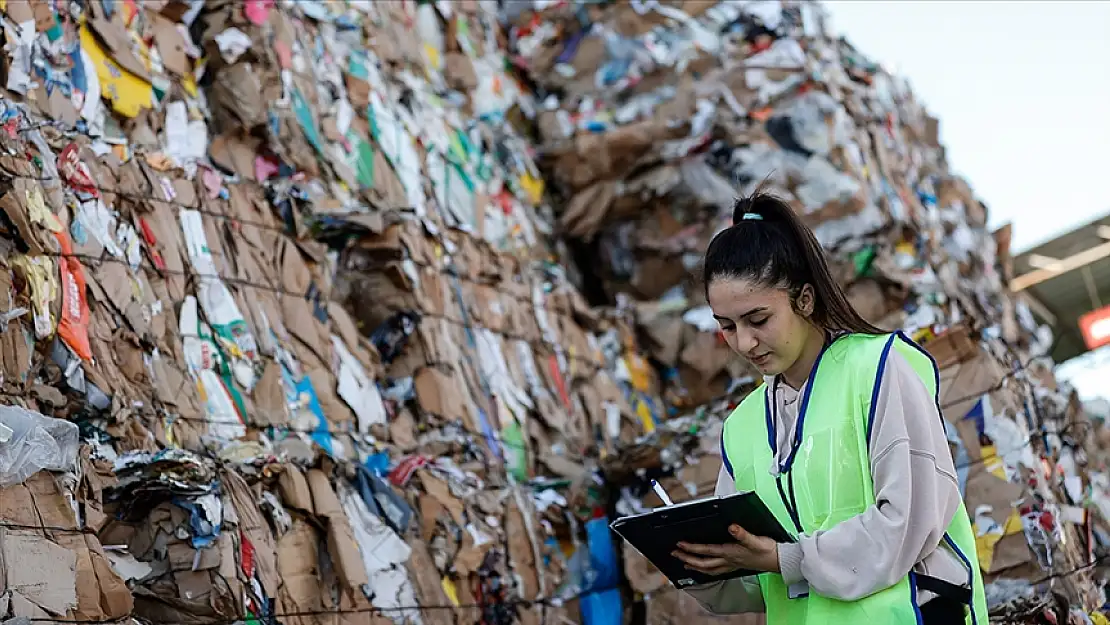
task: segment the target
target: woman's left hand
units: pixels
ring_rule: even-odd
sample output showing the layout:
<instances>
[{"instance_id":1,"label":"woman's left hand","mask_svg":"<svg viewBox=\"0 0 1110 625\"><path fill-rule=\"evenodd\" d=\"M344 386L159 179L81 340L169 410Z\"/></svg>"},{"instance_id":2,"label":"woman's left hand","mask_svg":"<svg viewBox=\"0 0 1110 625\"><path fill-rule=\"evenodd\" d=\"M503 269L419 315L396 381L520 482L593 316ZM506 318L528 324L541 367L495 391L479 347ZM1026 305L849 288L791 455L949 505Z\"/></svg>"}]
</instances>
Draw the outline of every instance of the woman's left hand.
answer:
<instances>
[{"instance_id":1,"label":"woman's left hand","mask_svg":"<svg viewBox=\"0 0 1110 625\"><path fill-rule=\"evenodd\" d=\"M736 543L714 545L710 544L694 544L682 542L678 544L679 549L671 554L686 564L687 568L709 575L720 575L743 569L780 573L777 544L773 539L754 535L735 524L730 526L729 531Z\"/></svg>"}]
</instances>

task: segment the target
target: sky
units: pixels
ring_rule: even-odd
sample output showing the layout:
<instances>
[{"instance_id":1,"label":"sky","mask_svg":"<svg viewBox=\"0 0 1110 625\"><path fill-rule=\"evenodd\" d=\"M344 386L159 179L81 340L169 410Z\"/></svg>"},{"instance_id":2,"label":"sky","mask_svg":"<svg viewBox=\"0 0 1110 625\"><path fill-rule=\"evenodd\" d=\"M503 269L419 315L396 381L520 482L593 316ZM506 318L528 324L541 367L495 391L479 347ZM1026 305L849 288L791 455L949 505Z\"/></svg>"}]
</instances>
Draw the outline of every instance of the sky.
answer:
<instances>
[{"instance_id":1,"label":"sky","mask_svg":"<svg viewBox=\"0 0 1110 625\"><path fill-rule=\"evenodd\" d=\"M1110 140L1110 28L1110 1L1028 1L858 0L827 3L834 27L871 59L907 78L916 94L940 121L941 138L953 168L966 177L990 210L992 226L1013 221L1015 251L1026 249L1082 224L1096 216L1110 213L1110 159L1106 155Z\"/></svg>"},{"instance_id":2,"label":"sky","mask_svg":"<svg viewBox=\"0 0 1110 625\"><path fill-rule=\"evenodd\" d=\"M1013 223L1013 252L1020 252L1110 212L1110 74L1110 2L1087 1L858 0L825 2L834 28L874 61L908 79L917 97L940 122L941 139L953 168L966 178L989 208L991 226ZM1105 380L1110 378L1110 360L1104 353L1058 368L1058 374L1070 380L1084 397L1110 396Z\"/></svg>"}]
</instances>

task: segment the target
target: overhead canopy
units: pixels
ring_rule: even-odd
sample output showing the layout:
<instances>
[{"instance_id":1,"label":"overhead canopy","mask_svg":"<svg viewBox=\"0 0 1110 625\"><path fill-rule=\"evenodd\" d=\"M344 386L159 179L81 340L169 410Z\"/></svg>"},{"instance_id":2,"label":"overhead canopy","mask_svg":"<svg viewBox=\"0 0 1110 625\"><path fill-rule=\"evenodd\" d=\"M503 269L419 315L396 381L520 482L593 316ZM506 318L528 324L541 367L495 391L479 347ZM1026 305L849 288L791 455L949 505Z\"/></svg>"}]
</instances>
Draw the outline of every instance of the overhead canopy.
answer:
<instances>
[{"instance_id":1,"label":"overhead canopy","mask_svg":"<svg viewBox=\"0 0 1110 625\"><path fill-rule=\"evenodd\" d=\"M1053 328L1056 338L1051 357L1057 362L1063 362L1088 351L1079 329L1079 318L1084 314L1110 304L1110 213L1014 257L1014 279L1011 284L1012 289L1026 296L1034 313Z\"/></svg>"}]
</instances>

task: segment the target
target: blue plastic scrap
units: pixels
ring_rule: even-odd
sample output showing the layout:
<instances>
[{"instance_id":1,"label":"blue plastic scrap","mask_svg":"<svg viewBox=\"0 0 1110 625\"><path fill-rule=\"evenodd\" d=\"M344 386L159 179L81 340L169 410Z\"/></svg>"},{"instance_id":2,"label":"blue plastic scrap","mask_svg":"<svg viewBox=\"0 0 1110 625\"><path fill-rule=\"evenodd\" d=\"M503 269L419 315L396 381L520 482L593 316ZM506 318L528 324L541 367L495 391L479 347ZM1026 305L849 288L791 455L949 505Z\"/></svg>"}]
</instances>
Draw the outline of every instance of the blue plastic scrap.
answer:
<instances>
[{"instance_id":1,"label":"blue plastic scrap","mask_svg":"<svg viewBox=\"0 0 1110 625\"><path fill-rule=\"evenodd\" d=\"M219 539L221 528L221 520L217 519L214 523L207 518L204 507L192 500L188 500L174 497L173 504L189 512L190 516L189 521L191 532L190 543L195 550L203 549L215 543Z\"/></svg>"},{"instance_id":2,"label":"blue plastic scrap","mask_svg":"<svg viewBox=\"0 0 1110 625\"><path fill-rule=\"evenodd\" d=\"M403 498L394 491L386 481L365 466L358 466L356 472L356 484L359 493L368 508L396 532L402 535L407 531L413 515L413 511Z\"/></svg>"},{"instance_id":3,"label":"blue plastic scrap","mask_svg":"<svg viewBox=\"0 0 1110 625\"><path fill-rule=\"evenodd\" d=\"M584 625L621 625L623 616L623 609L621 592L618 586L620 577L618 560L608 519L601 518L591 520L586 523L587 542L589 553L589 561L591 572L589 584L583 587L584 592L580 599L581 614Z\"/></svg>"}]
</instances>

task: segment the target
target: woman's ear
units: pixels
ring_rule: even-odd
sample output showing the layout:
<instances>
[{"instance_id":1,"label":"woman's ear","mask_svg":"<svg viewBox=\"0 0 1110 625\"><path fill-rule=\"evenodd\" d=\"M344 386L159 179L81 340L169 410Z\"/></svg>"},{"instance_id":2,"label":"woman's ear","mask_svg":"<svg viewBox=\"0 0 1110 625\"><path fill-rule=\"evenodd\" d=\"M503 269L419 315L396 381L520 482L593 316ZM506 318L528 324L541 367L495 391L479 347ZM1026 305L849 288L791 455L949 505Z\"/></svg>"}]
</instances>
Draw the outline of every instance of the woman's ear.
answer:
<instances>
[{"instance_id":1,"label":"woman's ear","mask_svg":"<svg viewBox=\"0 0 1110 625\"><path fill-rule=\"evenodd\" d=\"M809 317L814 313L816 302L816 297L814 289L811 284L806 283L802 288L796 300L796 304L797 312L804 317Z\"/></svg>"}]
</instances>

